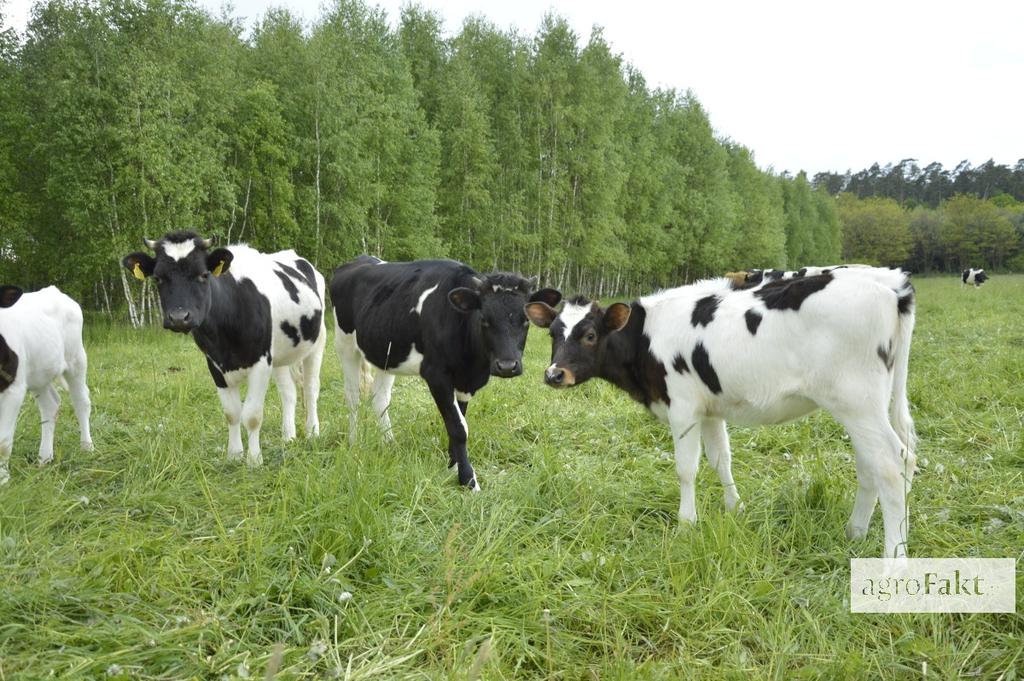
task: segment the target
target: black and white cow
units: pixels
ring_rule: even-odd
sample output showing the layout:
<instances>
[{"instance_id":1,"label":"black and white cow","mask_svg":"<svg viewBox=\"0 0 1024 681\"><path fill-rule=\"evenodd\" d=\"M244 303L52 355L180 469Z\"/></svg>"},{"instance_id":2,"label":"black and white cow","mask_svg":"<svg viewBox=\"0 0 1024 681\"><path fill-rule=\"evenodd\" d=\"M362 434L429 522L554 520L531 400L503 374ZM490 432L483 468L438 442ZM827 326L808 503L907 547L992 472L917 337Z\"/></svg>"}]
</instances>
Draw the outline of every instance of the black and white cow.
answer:
<instances>
[{"instance_id":1,"label":"black and white cow","mask_svg":"<svg viewBox=\"0 0 1024 681\"><path fill-rule=\"evenodd\" d=\"M23 293L19 287L1 286L0 291L0 486L9 480L8 461L12 450L16 421L27 392L34 394L41 417L41 438L39 450L39 465L52 461L55 424L60 401L54 382L66 382L80 429L81 448L87 452L93 449L89 420L91 409L90 394L86 383L87 359L82 339L83 317L81 309L76 302L53 286L31 293Z\"/></svg>"},{"instance_id":2,"label":"black and white cow","mask_svg":"<svg viewBox=\"0 0 1024 681\"><path fill-rule=\"evenodd\" d=\"M488 383L490 376L513 377L522 373L522 355L529 325L524 309L525 303L543 301L547 306L557 305L562 295L553 288L532 292L532 283L516 274L501 273L479 274L462 263L446 260L428 260L391 264L370 256L361 256L335 270L330 286L336 324L335 345L344 370L345 391L350 413L350 440L355 438L361 367L364 358L377 370L373 386L373 405L387 438L392 436L388 411L395 375L419 375L425 380L444 421L449 439L449 467L458 465L459 483L480 490L467 450L468 426L465 417L470 397Z\"/></svg>"},{"instance_id":3,"label":"black and white cow","mask_svg":"<svg viewBox=\"0 0 1024 681\"><path fill-rule=\"evenodd\" d=\"M324 312L325 279L309 262L290 250L267 255L244 244L210 250L211 242L190 231L174 231L156 241L144 240L156 257L138 251L123 257L122 264L138 278L154 277L164 313L164 328L191 335L204 354L229 425L228 458L239 459L242 455L241 424L248 430L248 465L262 464L260 437L265 396L272 377L282 398L283 437L286 441L295 438L296 389L291 369L301 367L307 437L319 434L317 407L322 357L326 340ZM249 379L244 405L241 398L240 384Z\"/></svg>"},{"instance_id":4,"label":"black and white cow","mask_svg":"<svg viewBox=\"0 0 1024 681\"><path fill-rule=\"evenodd\" d=\"M909 349L915 316L914 291L905 272L880 268L837 268L829 272L774 280L738 290L729 278L704 281L603 308L580 297L567 302L560 313L539 302L526 306L533 323L550 328L553 360L544 377L555 388L576 385L597 376L619 386L671 427L681 492L679 519L684 522L696 521L694 484L703 436L708 459L724 486L726 507L735 508L739 501L731 471L731 456L725 421L750 425L783 423L823 407L847 428L855 448L858 489L847 532L851 538L865 536L877 498L881 500L885 534L885 557L904 557L908 531L906 496L914 470L915 435L906 394Z\"/></svg>"},{"instance_id":5,"label":"black and white cow","mask_svg":"<svg viewBox=\"0 0 1024 681\"><path fill-rule=\"evenodd\" d=\"M962 287L965 286L972 285L976 288L981 286L981 285L990 278L984 270L985 269L969 268L962 271Z\"/></svg>"}]
</instances>

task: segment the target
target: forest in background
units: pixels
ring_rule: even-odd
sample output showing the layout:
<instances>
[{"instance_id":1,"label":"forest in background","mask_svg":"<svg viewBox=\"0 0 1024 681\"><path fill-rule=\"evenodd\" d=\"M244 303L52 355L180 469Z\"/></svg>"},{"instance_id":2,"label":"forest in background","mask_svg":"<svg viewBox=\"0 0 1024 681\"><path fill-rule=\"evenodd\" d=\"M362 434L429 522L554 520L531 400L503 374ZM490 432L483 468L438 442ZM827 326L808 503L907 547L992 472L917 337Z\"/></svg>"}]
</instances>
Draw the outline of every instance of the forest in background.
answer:
<instances>
[{"instance_id":1,"label":"forest in background","mask_svg":"<svg viewBox=\"0 0 1024 681\"><path fill-rule=\"evenodd\" d=\"M953 190L934 203L867 189L878 174L808 177L758 169L751 149L718 136L694 93L652 88L595 30L585 43L557 15L546 16L533 37L498 28L483 18L467 20L455 35L444 36L441 17L417 6L406 7L393 30L382 10L357 0L335 0L310 27L284 10L270 10L248 34L238 19L210 15L189 0L52 0L36 5L25 35L0 31L0 280L33 288L54 282L92 308L145 307L149 288L130 285L117 261L147 238L188 226L223 243L245 241L263 250L294 248L326 271L364 251L392 260L432 257L458 258L481 270L506 269L539 275L543 284L601 295L633 293L738 268L792 266L848 260L952 271L966 264L1013 268L1021 245L1020 164L1008 173L1018 188L984 193L957 184L963 172L945 174Z\"/></svg>"}]
</instances>

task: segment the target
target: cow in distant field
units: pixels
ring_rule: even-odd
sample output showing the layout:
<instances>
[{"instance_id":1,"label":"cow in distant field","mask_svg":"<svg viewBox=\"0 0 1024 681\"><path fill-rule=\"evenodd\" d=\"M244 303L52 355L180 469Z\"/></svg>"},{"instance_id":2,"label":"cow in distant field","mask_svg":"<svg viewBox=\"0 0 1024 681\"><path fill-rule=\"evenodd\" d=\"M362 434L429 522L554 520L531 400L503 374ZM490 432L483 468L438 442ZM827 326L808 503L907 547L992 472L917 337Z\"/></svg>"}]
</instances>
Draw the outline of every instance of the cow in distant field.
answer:
<instances>
[{"instance_id":1,"label":"cow in distant field","mask_svg":"<svg viewBox=\"0 0 1024 681\"><path fill-rule=\"evenodd\" d=\"M881 500L885 539L884 557L905 557L908 532L907 495L915 467L915 435L906 393L909 352L915 317L914 290L905 272L880 268L831 268L827 272L786 279L770 279L738 290L729 278L704 281L650 295L629 304L615 303L606 309L581 297L568 301L560 313L540 302L527 305L527 313L536 325L550 328L553 359L544 376L553 387L573 386L598 376L623 389L671 427L681 494L678 518L685 523L697 520L694 487L702 436L708 458L725 489L725 505L732 510L740 502L731 473L731 455L725 421L748 425L784 423L823 407L848 430L856 453L858 489L846 533L853 539L865 536L877 499Z\"/></svg>"},{"instance_id":2,"label":"cow in distant field","mask_svg":"<svg viewBox=\"0 0 1024 681\"><path fill-rule=\"evenodd\" d=\"M364 359L377 369L373 385L373 404L386 437L392 437L388 409L395 375L420 375L426 382L447 428L449 467L458 466L459 483L479 491L475 472L468 459L466 413L470 397L488 383L490 376L513 377L522 374L522 355L529 325L524 309L525 303L542 301L549 306L557 305L562 295L553 288L532 292L532 282L517 275L505 273L479 274L462 263L445 260L428 260L391 264L365 254L336 269L329 284L336 325L335 345L344 371L345 391L349 409L350 441L355 439L361 368Z\"/></svg>"},{"instance_id":3,"label":"cow in distant field","mask_svg":"<svg viewBox=\"0 0 1024 681\"><path fill-rule=\"evenodd\" d=\"M0 289L0 485L9 481L8 459L13 447L13 439L17 418L27 391L34 395L41 415L41 438L39 450L39 464L43 465L52 460L55 425L60 399L54 383L66 383L79 424L81 449L92 452L93 447L89 422L91 409L90 394L86 382L87 358L82 339L83 321L82 310L76 302L53 286L34 293L25 293L18 287L3 285Z\"/></svg>"},{"instance_id":4,"label":"cow in distant field","mask_svg":"<svg viewBox=\"0 0 1024 681\"><path fill-rule=\"evenodd\" d=\"M248 430L248 464L253 467L262 463L260 438L265 396L272 377L282 398L283 436L285 442L295 437L296 390L291 369L300 366L306 419L306 434L310 437L320 434L317 407L320 384L320 368L326 339L324 313L325 279L309 262L290 250L271 254L263 254L243 244L210 250L211 242L190 231L174 231L156 241L144 240L156 257L138 251L123 257L122 264L139 279L154 278L164 313L164 328L190 335L204 353L228 423L229 435L227 452L230 460L242 458L241 424ZM243 405L240 386L247 378L249 387Z\"/></svg>"},{"instance_id":5,"label":"cow in distant field","mask_svg":"<svg viewBox=\"0 0 1024 681\"><path fill-rule=\"evenodd\" d=\"M976 288L981 286L981 285L990 278L984 270L985 269L972 268L964 269L961 276L962 282L962 287L965 286L972 285Z\"/></svg>"}]
</instances>

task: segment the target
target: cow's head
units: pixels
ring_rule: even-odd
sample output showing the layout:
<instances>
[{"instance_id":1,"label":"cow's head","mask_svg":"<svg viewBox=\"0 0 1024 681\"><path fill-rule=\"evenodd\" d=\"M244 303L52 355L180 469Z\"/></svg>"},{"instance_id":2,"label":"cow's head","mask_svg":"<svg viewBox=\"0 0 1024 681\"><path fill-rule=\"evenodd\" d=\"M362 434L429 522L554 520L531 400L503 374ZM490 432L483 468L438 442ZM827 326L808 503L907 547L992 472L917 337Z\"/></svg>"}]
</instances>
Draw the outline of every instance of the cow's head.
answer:
<instances>
[{"instance_id":1,"label":"cow's head","mask_svg":"<svg viewBox=\"0 0 1024 681\"><path fill-rule=\"evenodd\" d=\"M448 293L449 303L461 313L475 316L474 322L479 324L480 337L488 357L491 376L512 377L522 374L522 356L526 341L529 323L524 306L540 301L552 306L557 305L561 298L561 293L554 289L546 288L532 293L532 281L507 272L474 276L469 286L455 288Z\"/></svg>"},{"instance_id":2,"label":"cow's head","mask_svg":"<svg viewBox=\"0 0 1024 681\"><path fill-rule=\"evenodd\" d=\"M545 382L554 387L566 387L580 384L597 375L600 358L610 337L625 327L630 317L631 307L623 303L615 303L605 309L581 296L566 301L560 313L542 302L528 304L526 312L533 324L549 329L552 340L552 362L545 372Z\"/></svg>"},{"instance_id":3,"label":"cow's head","mask_svg":"<svg viewBox=\"0 0 1024 681\"><path fill-rule=\"evenodd\" d=\"M155 241L144 239L146 246L155 252L155 258L143 252L131 253L122 259L122 265L141 281L151 276L157 285L164 316L163 327L178 332L187 333L204 323L211 304L211 279L226 273L234 255L223 247L209 252L211 240L201 238L191 231L174 231Z\"/></svg>"}]
</instances>

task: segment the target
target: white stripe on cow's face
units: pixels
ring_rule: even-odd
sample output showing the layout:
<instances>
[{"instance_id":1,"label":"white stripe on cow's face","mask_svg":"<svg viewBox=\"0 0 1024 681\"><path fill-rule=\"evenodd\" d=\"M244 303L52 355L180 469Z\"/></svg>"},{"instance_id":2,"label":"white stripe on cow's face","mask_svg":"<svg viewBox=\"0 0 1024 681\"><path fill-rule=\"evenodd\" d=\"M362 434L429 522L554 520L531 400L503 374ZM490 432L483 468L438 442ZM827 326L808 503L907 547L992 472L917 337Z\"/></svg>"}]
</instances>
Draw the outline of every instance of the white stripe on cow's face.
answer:
<instances>
[{"instance_id":1,"label":"white stripe on cow's face","mask_svg":"<svg viewBox=\"0 0 1024 681\"><path fill-rule=\"evenodd\" d=\"M165 242L162 244L164 253L174 261L178 261L188 256L195 248L195 244L194 240L190 239L183 242Z\"/></svg>"},{"instance_id":2,"label":"white stripe on cow's face","mask_svg":"<svg viewBox=\"0 0 1024 681\"><path fill-rule=\"evenodd\" d=\"M412 309L411 308L410 313L414 313L421 314L423 305L427 297L433 293L439 286L438 284L426 290L419 297L417 305Z\"/></svg>"},{"instance_id":3,"label":"white stripe on cow's face","mask_svg":"<svg viewBox=\"0 0 1024 681\"><path fill-rule=\"evenodd\" d=\"M566 303L563 308L560 317L564 325L563 332L564 339L568 339L574 327L588 315L591 309L591 304L581 305L574 305L570 303Z\"/></svg>"}]
</instances>

